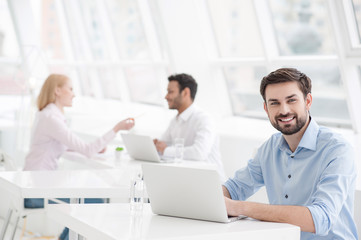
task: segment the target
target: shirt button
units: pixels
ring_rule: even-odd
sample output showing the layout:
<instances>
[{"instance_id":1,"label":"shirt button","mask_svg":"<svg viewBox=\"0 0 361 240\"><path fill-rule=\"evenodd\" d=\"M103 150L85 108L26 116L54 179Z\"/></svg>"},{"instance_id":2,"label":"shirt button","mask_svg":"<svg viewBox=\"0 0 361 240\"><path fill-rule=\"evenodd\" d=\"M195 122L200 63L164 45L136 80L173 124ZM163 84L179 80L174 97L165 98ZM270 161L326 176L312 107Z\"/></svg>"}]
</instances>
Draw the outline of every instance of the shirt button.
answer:
<instances>
[{"instance_id":1,"label":"shirt button","mask_svg":"<svg viewBox=\"0 0 361 240\"><path fill-rule=\"evenodd\" d=\"M286 200L288 197L287 193L285 196Z\"/></svg>"},{"instance_id":2,"label":"shirt button","mask_svg":"<svg viewBox=\"0 0 361 240\"><path fill-rule=\"evenodd\" d=\"M291 178L291 175L289 173L288 178Z\"/></svg>"},{"instance_id":3,"label":"shirt button","mask_svg":"<svg viewBox=\"0 0 361 240\"><path fill-rule=\"evenodd\" d=\"M291 158L294 158L294 155L291 155Z\"/></svg>"}]
</instances>

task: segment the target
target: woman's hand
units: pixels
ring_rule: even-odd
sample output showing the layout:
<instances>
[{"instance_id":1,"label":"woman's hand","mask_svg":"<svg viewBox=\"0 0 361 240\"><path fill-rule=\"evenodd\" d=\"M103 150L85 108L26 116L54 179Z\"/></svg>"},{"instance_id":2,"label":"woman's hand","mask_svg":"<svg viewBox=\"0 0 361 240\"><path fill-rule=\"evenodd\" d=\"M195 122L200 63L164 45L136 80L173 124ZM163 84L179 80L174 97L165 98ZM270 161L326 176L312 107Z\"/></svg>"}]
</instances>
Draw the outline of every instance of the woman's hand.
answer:
<instances>
[{"instance_id":1,"label":"woman's hand","mask_svg":"<svg viewBox=\"0 0 361 240\"><path fill-rule=\"evenodd\" d=\"M104 153L106 151L107 147L105 147L98 153Z\"/></svg>"},{"instance_id":2,"label":"woman's hand","mask_svg":"<svg viewBox=\"0 0 361 240\"><path fill-rule=\"evenodd\" d=\"M120 130L128 130L134 127L135 123L134 118L129 118L125 119L116 124L113 129L116 133Z\"/></svg>"}]
</instances>

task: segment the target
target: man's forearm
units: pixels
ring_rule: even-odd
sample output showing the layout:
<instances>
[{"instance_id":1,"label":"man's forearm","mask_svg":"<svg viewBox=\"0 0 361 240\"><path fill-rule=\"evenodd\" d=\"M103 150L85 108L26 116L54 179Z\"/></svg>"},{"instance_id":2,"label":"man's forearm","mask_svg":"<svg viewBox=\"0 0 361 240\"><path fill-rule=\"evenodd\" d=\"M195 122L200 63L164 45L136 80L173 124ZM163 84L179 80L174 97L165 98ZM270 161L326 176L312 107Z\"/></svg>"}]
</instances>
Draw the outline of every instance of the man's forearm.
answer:
<instances>
[{"instance_id":1,"label":"man's forearm","mask_svg":"<svg viewBox=\"0 0 361 240\"><path fill-rule=\"evenodd\" d=\"M300 227L302 231L315 233L315 229L313 219L311 213L307 207L301 206L279 205L273 205L242 201L226 200L228 215L244 215L256 219L264 221L276 222L287 223L295 225Z\"/></svg>"}]
</instances>

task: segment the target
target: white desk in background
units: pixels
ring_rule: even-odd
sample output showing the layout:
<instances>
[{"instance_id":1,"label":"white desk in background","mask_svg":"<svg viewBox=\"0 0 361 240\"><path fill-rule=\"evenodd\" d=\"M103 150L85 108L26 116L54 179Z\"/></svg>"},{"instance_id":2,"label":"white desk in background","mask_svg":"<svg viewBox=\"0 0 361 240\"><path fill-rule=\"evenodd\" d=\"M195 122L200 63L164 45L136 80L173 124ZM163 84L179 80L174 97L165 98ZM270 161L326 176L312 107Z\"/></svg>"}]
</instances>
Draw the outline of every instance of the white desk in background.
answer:
<instances>
[{"instance_id":1,"label":"white desk in background","mask_svg":"<svg viewBox=\"0 0 361 240\"><path fill-rule=\"evenodd\" d=\"M79 153L75 152L67 152L63 154L61 158L62 162L67 161L75 163L81 165L81 169L114 169L112 168L120 169L124 168L140 171L142 163L153 163L155 162L134 160L127 154L123 155L120 161L115 161L115 155L114 151L113 151L108 148L107 152L103 154L98 154L91 158L87 158L87 157ZM195 167L216 167L216 165L214 164L202 161L184 160L182 162L176 163L171 163L163 162L158 164L168 164L184 166Z\"/></svg>"},{"instance_id":2,"label":"white desk in background","mask_svg":"<svg viewBox=\"0 0 361 240\"><path fill-rule=\"evenodd\" d=\"M150 205L145 203L143 213L136 212L131 213L129 204L106 204L76 205L72 204L66 205L52 205L48 207L47 213L49 217L68 227L89 240L142 239L180 239L184 240L221 239L233 240L231 239L274 240L293 240L300 239L300 231L299 227L288 224L275 223L246 219L230 223L219 223L180 218L155 215L151 212Z\"/></svg>"},{"instance_id":3,"label":"white desk in background","mask_svg":"<svg viewBox=\"0 0 361 240\"><path fill-rule=\"evenodd\" d=\"M61 157L59 163L59 167L60 169L65 168L63 169L68 169L67 163L72 163L71 168L90 169L109 169L122 167L119 165L128 165L129 159L124 159L125 161L122 160L117 166L114 160L114 154L108 154L110 153L102 154L97 154L93 157L92 158L88 158L85 156L79 153L75 152L65 152Z\"/></svg>"},{"instance_id":4,"label":"white desk in background","mask_svg":"<svg viewBox=\"0 0 361 240\"><path fill-rule=\"evenodd\" d=\"M10 207L0 234L0 239L4 236L10 219L15 209L20 212L23 210L24 198L43 198L47 199L54 198L69 198L73 199L96 198L114 198L129 199L130 180L132 172L125 169L109 169L111 170L57 171L23 171L9 172L11 171L0 172L0 193L10 195L13 201Z\"/></svg>"},{"instance_id":5,"label":"white desk in background","mask_svg":"<svg viewBox=\"0 0 361 240\"><path fill-rule=\"evenodd\" d=\"M102 170L81 170L51 171L10 171L0 172L0 190L5 191L19 198L100 198L107 198L123 196L130 196L122 190L129 190L129 185L130 173L124 169L104 169Z\"/></svg>"},{"instance_id":6,"label":"white desk in background","mask_svg":"<svg viewBox=\"0 0 361 240\"><path fill-rule=\"evenodd\" d=\"M106 169L68 170L46 171L6 171L0 172L0 191L5 191L15 197L23 199L24 198L114 198L129 197L129 188L131 178L141 169L141 164L146 162L130 160L118 168L112 169ZM164 163L179 166L203 166L196 163L198 162L184 161L180 163ZM205 164L204 167L210 167Z\"/></svg>"}]
</instances>

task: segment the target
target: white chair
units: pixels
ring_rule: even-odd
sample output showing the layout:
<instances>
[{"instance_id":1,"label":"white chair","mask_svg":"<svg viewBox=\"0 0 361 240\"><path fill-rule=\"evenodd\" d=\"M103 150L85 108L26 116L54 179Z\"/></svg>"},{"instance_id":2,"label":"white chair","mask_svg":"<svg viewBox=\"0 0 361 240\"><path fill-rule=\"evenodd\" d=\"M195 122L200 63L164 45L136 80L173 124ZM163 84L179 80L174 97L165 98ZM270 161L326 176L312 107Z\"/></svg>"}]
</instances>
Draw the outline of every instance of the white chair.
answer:
<instances>
[{"instance_id":1,"label":"white chair","mask_svg":"<svg viewBox=\"0 0 361 240\"><path fill-rule=\"evenodd\" d=\"M4 171L12 171L16 170L16 168L12 158L6 153L1 149L0 150L0 165ZM7 215L4 220L4 223L1 230L0 235L0 240L4 239L6 232L7 229L14 211L12 208L9 208Z\"/></svg>"},{"instance_id":2,"label":"white chair","mask_svg":"<svg viewBox=\"0 0 361 240\"><path fill-rule=\"evenodd\" d=\"M44 209L25 209L24 206L24 202L17 199L13 199L4 220L4 223L1 229L0 234L0 240L4 239L5 236L10 223L12 218L15 218L14 226L13 230L11 234L11 239L14 239L18 224L20 219L22 218L26 218L28 214L33 213L45 213ZM0 150L0 166L2 166L3 170L6 171L16 171L18 170L16 166L16 164L13 158L9 156L6 152L1 149Z\"/></svg>"},{"instance_id":3,"label":"white chair","mask_svg":"<svg viewBox=\"0 0 361 240\"><path fill-rule=\"evenodd\" d=\"M4 171L17 171L16 166L13 159L4 151L1 148L0 150L0 165ZM4 223L1 229L0 236L0 240L4 239L6 232L11 221L11 219L12 215L16 214L18 211L12 207L9 207L7 214L7 215L4 220ZM16 221L13 233L12 234L12 239L14 238L17 225L20 218L20 216L18 216L17 218L16 216Z\"/></svg>"}]
</instances>

